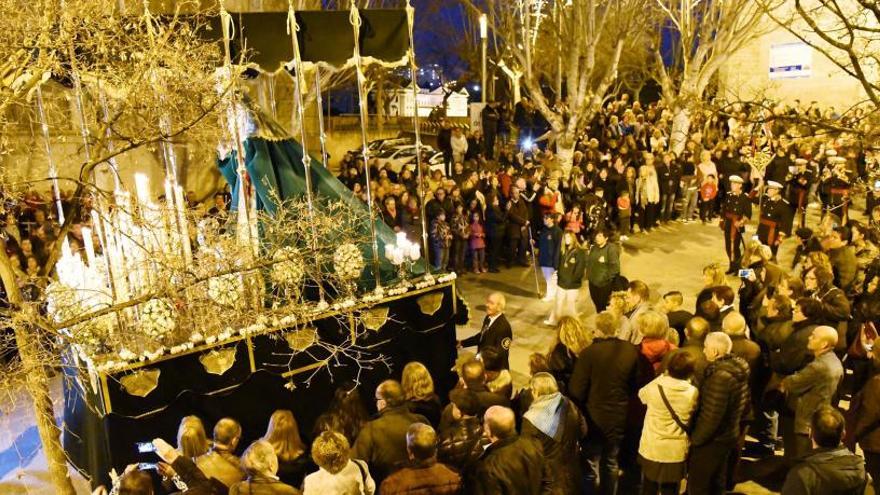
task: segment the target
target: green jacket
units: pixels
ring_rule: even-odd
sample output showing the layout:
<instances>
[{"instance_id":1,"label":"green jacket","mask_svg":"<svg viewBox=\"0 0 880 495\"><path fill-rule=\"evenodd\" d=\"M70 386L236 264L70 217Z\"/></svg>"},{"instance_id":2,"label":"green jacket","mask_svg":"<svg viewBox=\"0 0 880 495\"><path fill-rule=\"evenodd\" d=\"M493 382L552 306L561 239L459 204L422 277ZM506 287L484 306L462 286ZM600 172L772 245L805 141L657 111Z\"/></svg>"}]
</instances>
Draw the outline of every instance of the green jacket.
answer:
<instances>
[{"instance_id":1,"label":"green jacket","mask_svg":"<svg viewBox=\"0 0 880 495\"><path fill-rule=\"evenodd\" d=\"M560 289L571 290L581 288L587 265L587 258L585 250L578 248L574 248L565 253L560 256L557 271L557 284Z\"/></svg>"},{"instance_id":2,"label":"green jacket","mask_svg":"<svg viewBox=\"0 0 880 495\"><path fill-rule=\"evenodd\" d=\"M619 249L616 244L609 242L603 247L592 246L587 256L587 276L590 283L596 286L605 287L609 285L620 273L620 266Z\"/></svg>"}]
</instances>

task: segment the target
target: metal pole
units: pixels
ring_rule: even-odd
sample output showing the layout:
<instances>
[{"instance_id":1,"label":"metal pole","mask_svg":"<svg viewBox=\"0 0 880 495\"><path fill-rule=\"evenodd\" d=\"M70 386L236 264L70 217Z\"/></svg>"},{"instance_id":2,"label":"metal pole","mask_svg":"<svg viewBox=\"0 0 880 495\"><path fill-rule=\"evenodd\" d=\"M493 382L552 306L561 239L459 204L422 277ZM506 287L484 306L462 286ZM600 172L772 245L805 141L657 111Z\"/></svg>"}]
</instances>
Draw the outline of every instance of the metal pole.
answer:
<instances>
[{"instance_id":1,"label":"metal pole","mask_svg":"<svg viewBox=\"0 0 880 495\"><path fill-rule=\"evenodd\" d=\"M423 259L426 278L431 278L431 266L429 262L429 247L425 205L426 199L424 188L424 183L423 170L421 156L421 146L420 125L418 111L418 100L417 67L415 59L413 30L414 26L414 9L408 0L406 8L407 13L410 44L409 59L413 98L413 123L416 148L417 186L417 193L419 196L419 202L421 219L422 235Z\"/></svg>"},{"instance_id":2,"label":"metal pole","mask_svg":"<svg viewBox=\"0 0 880 495\"><path fill-rule=\"evenodd\" d=\"M482 54L481 59L481 101L484 105L487 101L487 44L488 40L487 33L487 18L486 14L481 14L480 19L480 25L481 47Z\"/></svg>"}]
</instances>

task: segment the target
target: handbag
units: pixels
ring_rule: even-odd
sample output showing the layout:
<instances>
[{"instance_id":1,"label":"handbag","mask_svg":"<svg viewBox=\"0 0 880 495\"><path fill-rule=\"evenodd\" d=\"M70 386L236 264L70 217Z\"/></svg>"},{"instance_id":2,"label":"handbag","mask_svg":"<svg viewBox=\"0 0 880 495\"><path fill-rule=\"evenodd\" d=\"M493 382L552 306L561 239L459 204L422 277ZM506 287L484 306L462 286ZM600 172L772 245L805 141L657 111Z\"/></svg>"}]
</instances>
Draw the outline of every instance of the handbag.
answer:
<instances>
[{"instance_id":1,"label":"handbag","mask_svg":"<svg viewBox=\"0 0 880 495\"><path fill-rule=\"evenodd\" d=\"M871 357L875 342L878 336L878 332L875 325L872 321L867 321L861 324L855 337L847 350L847 354L850 358L855 359L865 360Z\"/></svg>"},{"instance_id":2,"label":"handbag","mask_svg":"<svg viewBox=\"0 0 880 495\"><path fill-rule=\"evenodd\" d=\"M671 416L674 421L682 430L685 434L689 434L691 429L690 425L684 423L675 411L671 405L668 399L662 386L658 384L659 393L664 404Z\"/></svg>"}]
</instances>

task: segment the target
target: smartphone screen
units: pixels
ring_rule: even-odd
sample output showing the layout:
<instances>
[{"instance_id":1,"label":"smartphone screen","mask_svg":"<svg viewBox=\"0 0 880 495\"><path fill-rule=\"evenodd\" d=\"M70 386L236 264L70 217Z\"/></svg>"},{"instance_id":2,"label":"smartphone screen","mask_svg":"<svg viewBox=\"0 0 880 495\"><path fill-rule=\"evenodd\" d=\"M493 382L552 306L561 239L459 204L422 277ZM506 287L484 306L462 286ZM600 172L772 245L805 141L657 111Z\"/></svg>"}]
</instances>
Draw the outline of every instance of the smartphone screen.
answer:
<instances>
[{"instance_id":1,"label":"smartphone screen","mask_svg":"<svg viewBox=\"0 0 880 495\"><path fill-rule=\"evenodd\" d=\"M156 463L151 463L143 462L138 464L138 469L142 471L149 470L157 470L158 468L158 464Z\"/></svg>"},{"instance_id":2,"label":"smartphone screen","mask_svg":"<svg viewBox=\"0 0 880 495\"><path fill-rule=\"evenodd\" d=\"M156 451L155 447L152 442L138 442L136 445L139 453L150 453Z\"/></svg>"}]
</instances>

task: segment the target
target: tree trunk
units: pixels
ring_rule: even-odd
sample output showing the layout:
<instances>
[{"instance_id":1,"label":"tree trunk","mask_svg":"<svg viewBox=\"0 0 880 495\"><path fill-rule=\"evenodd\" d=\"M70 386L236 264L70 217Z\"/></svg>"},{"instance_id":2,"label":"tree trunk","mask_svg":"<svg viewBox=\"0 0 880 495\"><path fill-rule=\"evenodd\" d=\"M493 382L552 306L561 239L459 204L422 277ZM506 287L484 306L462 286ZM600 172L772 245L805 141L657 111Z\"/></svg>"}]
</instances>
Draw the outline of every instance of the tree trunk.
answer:
<instances>
[{"instance_id":1,"label":"tree trunk","mask_svg":"<svg viewBox=\"0 0 880 495\"><path fill-rule=\"evenodd\" d=\"M569 177L573 164L573 157L576 140L573 132L566 130L565 132L557 135L556 140L556 150L557 160L559 164L561 173L561 177L566 179Z\"/></svg>"},{"instance_id":2,"label":"tree trunk","mask_svg":"<svg viewBox=\"0 0 880 495\"><path fill-rule=\"evenodd\" d=\"M679 155L685 148L686 143L688 139L691 122L691 112L685 105L679 105L675 107L670 135L670 150Z\"/></svg>"},{"instance_id":3,"label":"tree trunk","mask_svg":"<svg viewBox=\"0 0 880 495\"><path fill-rule=\"evenodd\" d=\"M33 410L37 428L48 466L49 476L55 493L63 495L75 495L75 491L70 478L66 455L62 446L60 436L61 431L55 422L55 413L50 393L49 380L44 360L40 359L39 349L38 334L33 327L23 323L15 325L14 332L17 346L26 375L26 389L33 403Z\"/></svg>"}]
</instances>

